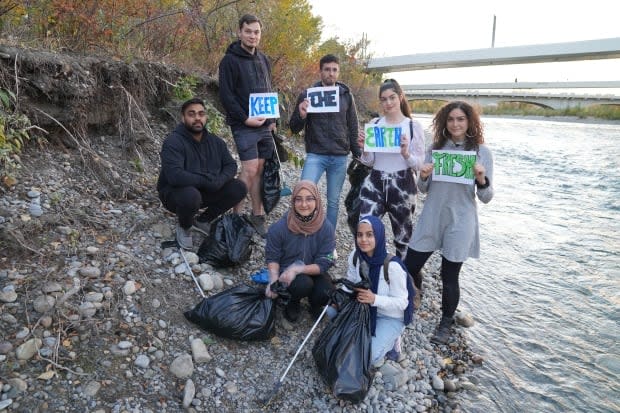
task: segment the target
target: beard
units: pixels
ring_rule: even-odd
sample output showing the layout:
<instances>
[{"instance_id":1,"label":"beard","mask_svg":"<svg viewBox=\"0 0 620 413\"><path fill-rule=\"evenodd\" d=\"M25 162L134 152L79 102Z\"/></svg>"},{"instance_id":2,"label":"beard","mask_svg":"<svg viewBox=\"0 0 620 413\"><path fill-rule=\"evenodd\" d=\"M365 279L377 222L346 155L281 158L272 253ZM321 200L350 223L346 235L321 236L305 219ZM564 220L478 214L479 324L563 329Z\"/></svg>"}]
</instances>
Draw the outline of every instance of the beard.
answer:
<instances>
[{"instance_id":1,"label":"beard","mask_svg":"<svg viewBox=\"0 0 620 413\"><path fill-rule=\"evenodd\" d=\"M204 128L204 125L200 122L195 122L193 123L184 123L185 127L192 133L196 134L202 132Z\"/></svg>"}]
</instances>

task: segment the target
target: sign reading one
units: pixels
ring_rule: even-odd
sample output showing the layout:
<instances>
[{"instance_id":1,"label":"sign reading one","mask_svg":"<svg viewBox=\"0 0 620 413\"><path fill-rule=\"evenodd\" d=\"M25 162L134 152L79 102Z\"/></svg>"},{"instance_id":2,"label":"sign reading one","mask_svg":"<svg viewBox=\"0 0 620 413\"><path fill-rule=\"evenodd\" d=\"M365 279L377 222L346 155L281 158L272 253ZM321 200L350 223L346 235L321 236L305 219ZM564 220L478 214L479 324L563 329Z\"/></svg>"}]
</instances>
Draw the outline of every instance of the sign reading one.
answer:
<instances>
[{"instance_id":1,"label":"sign reading one","mask_svg":"<svg viewBox=\"0 0 620 413\"><path fill-rule=\"evenodd\" d=\"M280 118L278 95L275 91L268 93L252 93L249 97L249 118L265 117L268 118Z\"/></svg>"},{"instance_id":2,"label":"sign reading one","mask_svg":"<svg viewBox=\"0 0 620 413\"><path fill-rule=\"evenodd\" d=\"M432 175L432 180L464 184L472 184L475 177L474 170L474 166L476 162L476 151L471 151L432 150L432 156L434 167Z\"/></svg>"},{"instance_id":3,"label":"sign reading one","mask_svg":"<svg viewBox=\"0 0 620 413\"><path fill-rule=\"evenodd\" d=\"M318 87L308 88L306 97L309 101L309 105L307 109L307 113L316 113L339 112L339 86L329 86L327 87Z\"/></svg>"},{"instance_id":4,"label":"sign reading one","mask_svg":"<svg viewBox=\"0 0 620 413\"><path fill-rule=\"evenodd\" d=\"M365 133L364 150L366 152L381 152L396 153L400 152L400 148L402 132L402 128L400 127L380 126L372 123L370 124L366 124L364 128Z\"/></svg>"}]
</instances>

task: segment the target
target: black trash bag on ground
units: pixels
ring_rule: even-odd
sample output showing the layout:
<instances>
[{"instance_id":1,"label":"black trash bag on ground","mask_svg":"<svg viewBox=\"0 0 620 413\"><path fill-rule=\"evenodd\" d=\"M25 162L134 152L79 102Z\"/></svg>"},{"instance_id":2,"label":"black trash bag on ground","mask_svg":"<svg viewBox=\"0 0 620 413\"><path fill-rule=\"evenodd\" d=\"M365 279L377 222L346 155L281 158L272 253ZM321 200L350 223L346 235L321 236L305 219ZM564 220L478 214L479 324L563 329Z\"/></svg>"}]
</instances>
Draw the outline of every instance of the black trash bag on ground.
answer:
<instances>
[{"instance_id":1,"label":"black trash bag on ground","mask_svg":"<svg viewBox=\"0 0 620 413\"><path fill-rule=\"evenodd\" d=\"M241 263L245 261L250 257L252 250L252 237L255 231L250 223L243 217L234 213L222 215L217 221L212 224L209 236L205 238L200 247L197 254L201 262L205 262L217 267L230 267Z\"/></svg>"},{"instance_id":2,"label":"black trash bag on ground","mask_svg":"<svg viewBox=\"0 0 620 413\"><path fill-rule=\"evenodd\" d=\"M240 285L204 299L191 310L184 312L186 319L196 324L200 327L221 337L246 341L259 340L265 340L271 338L275 332L275 305L273 300L265 296L264 289L246 285Z\"/></svg>"},{"instance_id":3,"label":"black trash bag on ground","mask_svg":"<svg viewBox=\"0 0 620 413\"><path fill-rule=\"evenodd\" d=\"M367 395L375 375L371 369L371 345L370 306L353 299L355 293L352 293L352 299L346 302L337 315L325 328L315 343L312 352L317 368L322 378L330 387L336 397L356 403L362 402ZM344 284L351 290L356 287L369 288L369 282L354 284L345 279L336 282Z\"/></svg>"},{"instance_id":4,"label":"black trash bag on ground","mask_svg":"<svg viewBox=\"0 0 620 413\"><path fill-rule=\"evenodd\" d=\"M349 164L347 169L350 185L350 189L344 201L347 213L347 223L354 236L357 230L357 226L359 219L361 204L359 197L362 185L372 168L369 167L363 164L357 159L353 159Z\"/></svg>"},{"instance_id":5,"label":"black trash bag on ground","mask_svg":"<svg viewBox=\"0 0 620 413\"><path fill-rule=\"evenodd\" d=\"M280 164L276 156L275 148L271 158L265 160L262 178L262 200L265 213L268 214L273 210L279 201L281 196L281 187Z\"/></svg>"}]
</instances>

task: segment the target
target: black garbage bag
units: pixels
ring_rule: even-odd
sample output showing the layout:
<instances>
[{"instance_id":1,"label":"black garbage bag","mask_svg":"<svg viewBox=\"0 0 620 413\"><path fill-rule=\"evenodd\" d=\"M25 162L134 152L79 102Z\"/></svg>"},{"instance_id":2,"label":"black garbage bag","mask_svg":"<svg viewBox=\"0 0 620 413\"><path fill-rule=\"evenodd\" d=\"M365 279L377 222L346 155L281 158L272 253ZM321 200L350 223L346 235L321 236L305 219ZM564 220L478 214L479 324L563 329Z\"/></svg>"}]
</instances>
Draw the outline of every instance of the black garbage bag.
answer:
<instances>
[{"instance_id":1,"label":"black garbage bag","mask_svg":"<svg viewBox=\"0 0 620 413\"><path fill-rule=\"evenodd\" d=\"M357 230L357 226L359 219L361 204L359 197L362 185L372 168L369 167L363 164L357 159L353 159L349 164L347 169L350 185L350 189L344 201L347 213L347 223L354 236Z\"/></svg>"},{"instance_id":2,"label":"black garbage bag","mask_svg":"<svg viewBox=\"0 0 620 413\"><path fill-rule=\"evenodd\" d=\"M289 157L288 151L284 144L286 137L282 135L276 133L272 131L272 135L274 139L275 147L277 152L278 158L281 163L286 162L288 161Z\"/></svg>"},{"instance_id":3,"label":"black garbage bag","mask_svg":"<svg viewBox=\"0 0 620 413\"><path fill-rule=\"evenodd\" d=\"M200 327L221 337L248 341L255 340L265 340L271 338L275 332L275 305L273 300L265 296L263 287L255 287L247 285L240 285L204 299L191 310L184 312L186 319L196 324Z\"/></svg>"},{"instance_id":4,"label":"black garbage bag","mask_svg":"<svg viewBox=\"0 0 620 413\"><path fill-rule=\"evenodd\" d=\"M201 262L205 262L217 267L230 267L241 263L245 261L250 257L252 250L252 238L254 230L251 224L243 217L234 213L222 215L212 226L209 236L205 238L198 250L198 256Z\"/></svg>"},{"instance_id":5,"label":"black garbage bag","mask_svg":"<svg viewBox=\"0 0 620 413\"><path fill-rule=\"evenodd\" d=\"M268 214L273 210L279 201L281 196L281 188L280 165L276 155L275 148L271 158L265 160L262 178L262 200L265 213Z\"/></svg>"},{"instance_id":6,"label":"black garbage bag","mask_svg":"<svg viewBox=\"0 0 620 413\"><path fill-rule=\"evenodd\" d=\"M315 343L312 352L317 368L322 378L331 389L336 397L356 403L361 402L366 396L372 383L374 375L371 369L371 344L370 311L369 305L360 303L355 298L346 302L335 318L325 328ZM345 279L336 281L347 285L351 290L355 287L369 288L368 282L354 284Z\"/></svg>"}]
</instances>

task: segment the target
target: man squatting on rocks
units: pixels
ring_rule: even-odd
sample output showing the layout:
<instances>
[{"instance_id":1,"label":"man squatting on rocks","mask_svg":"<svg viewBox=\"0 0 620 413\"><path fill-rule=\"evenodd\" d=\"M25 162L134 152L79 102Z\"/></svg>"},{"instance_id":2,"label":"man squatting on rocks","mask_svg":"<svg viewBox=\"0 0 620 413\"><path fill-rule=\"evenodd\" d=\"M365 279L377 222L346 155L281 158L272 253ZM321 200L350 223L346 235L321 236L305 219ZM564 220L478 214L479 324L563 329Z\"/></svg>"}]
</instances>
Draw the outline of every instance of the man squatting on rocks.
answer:
<instances>
[{"instance_id":1,"label":"man squatting on rocks","mask_svg":"<svg viewBox=\"0 0 620 413\"><path fill-rule=\"evenodd\" d=\"M358 142L358 121L354 99L348 87L343 83L337 81L339 76L339 60L336 56L329 54L322 57L319 62L320 74L320 80L311 87L332 86L339 86L339 112L319 113L307 113L309 102L306 89L299 95L295 109L290 119L290 128L293 133L299 133L303 128L305 142L306 156L300 180L309 180L317 183L325 171L327 184L327 218L336 230L340 196L347 171L347 156L350 151L357 159L362 155Z\"/></svg>"},{"instance_id":2,"label":"man squatting on rocks","mask_svg":"<svg viewBox=\"0 0 620 413\"><path fill-rule=\"evenodd\" d=\"M267 57L257 49L261 38L262 23L255 15L243 15L239 21L238 40L229 45L219 67L219 93L221 102L226 112L226 120L231 129L241 163L240 179L247 185L250 197L252 212L250 220L260 236L266 237L265 215L261 195L262 175L265 159L272 157L274 146L272 134L276 126L274 119L263 117L249 118L249 97L251 93L271 92L271 67ZM235 208L235 213L242 213L244 205L241 201Z\"/></svg>"},{"instance_id":3,"label":"man squatting on rocks","mask_svg":"<svg viewBox=\"0 0 620 413\"><path fill-rule=\"evenodd\" d=\"M240 180L236 179L237 165L223 140L205 129L207 118L204 102L197 97L183 103L181 110L181 122L164 141L161 151L161 169L157 185L160 200L166 209L177 215L176 238L179 246L185 249L191 249L193 245L190 228L208 235L212 221L242 200L247 194L246 185ZM207 208L202 214L195 218L200 209Z\"/></svg>"}]
</instances>

